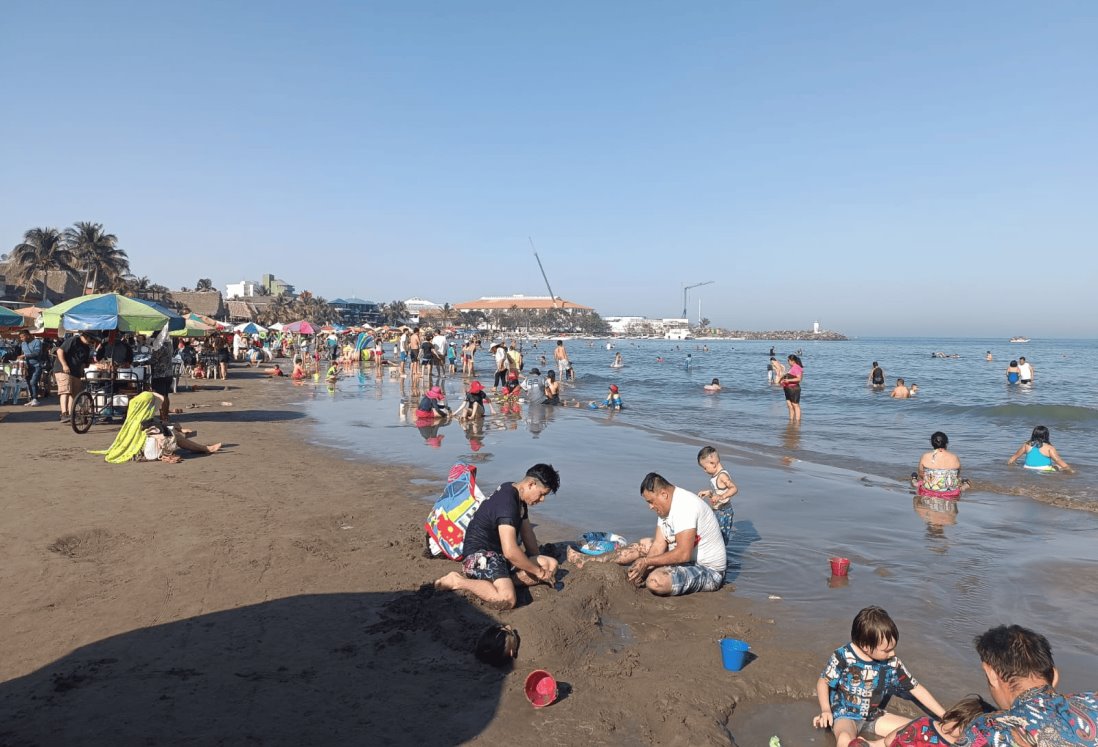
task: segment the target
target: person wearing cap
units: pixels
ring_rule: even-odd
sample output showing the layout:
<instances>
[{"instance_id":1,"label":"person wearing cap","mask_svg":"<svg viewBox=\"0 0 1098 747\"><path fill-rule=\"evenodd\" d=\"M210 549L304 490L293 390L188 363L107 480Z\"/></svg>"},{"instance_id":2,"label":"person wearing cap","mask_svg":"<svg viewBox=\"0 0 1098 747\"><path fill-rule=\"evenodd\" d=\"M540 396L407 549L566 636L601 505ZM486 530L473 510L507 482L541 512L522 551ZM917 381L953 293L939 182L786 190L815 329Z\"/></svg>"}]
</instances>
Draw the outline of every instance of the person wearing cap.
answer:
<instances>
[{"instance_id":1,"label":"person wearing cap","mask_svg":"<svg viewBox=\"0 0 1098 747\"><path fill-rule=\"evenodd\" d=\"M432 419L444 419L449 417L451 413L449 408L445 401L445 396L440 386L436 385L429 389L425 395L421 398L415 414L417 420Z\"/></svg>"},{"instance_id":2,"label":"person wearing cap","mask_svg":"<svg viewBox=\"0 0 1098 747\"><path fill-rule=\"evenodd\" d=\"M608 394L604 404L604 406L610 409L617 410L621 410L623 406L618 386L614 384L610 384Z\"/></svg>"},{"instance_id":3,"label":"person wearing cap","mask_svg":"<svg viewBox=\"0 0 1098 747\"><path fill-rule=\"evenodd\" d=\"M528 510L559 489L560 481L558 472L549 464L537 464L528 469L522 480L502 483L493 494L478 506L466 530L463 546L464 557L461 570L451 572L435 581L434 585L437 590L468 591L498 609L513 609L517 602L516 585L531 586L542 583L553 585L559 565L554 558L539 554L539 545L528 516Z\"/></svg>"},{"instance_id":4,"label":"person wearing cap","mask_svg":"<svg viewBox=\"0 0 1098 747\"><path fill-rule=\"evenodd\" d=\"M483 386L477 379L471 382L464 401L454 413L463 420L468 420L484 417L486 407L494 416L494 410L488 395Z\"/></svg>"},{"instance_id":5,"label":"person wearing cap","mask_svg":"<svg viewBox=\"0 0 1098 747\"><path fill-rule=\"evenodd\" d=\"M539 390L542 386L540 381L541 371L538 367L534 367L530 371L528 375L524 377L520 385L524 391L529 392L532 390Z\"/></svg>"},{"instance_id":6,"label":"person wearing cap","mask_svg":"<svg viewBox=\"0 0 1098 747\"><path fill-rule=\"evenodd\" d=\"M54 371L54 375L58 390L60 405L60 418L63 423L71 420L71 409L73 400L82 389L82 378L91 358L91 345L97 341L88 331L81 331L69 337L57 350L57 362L60 368Z\"/></svg>"}]
</instances>

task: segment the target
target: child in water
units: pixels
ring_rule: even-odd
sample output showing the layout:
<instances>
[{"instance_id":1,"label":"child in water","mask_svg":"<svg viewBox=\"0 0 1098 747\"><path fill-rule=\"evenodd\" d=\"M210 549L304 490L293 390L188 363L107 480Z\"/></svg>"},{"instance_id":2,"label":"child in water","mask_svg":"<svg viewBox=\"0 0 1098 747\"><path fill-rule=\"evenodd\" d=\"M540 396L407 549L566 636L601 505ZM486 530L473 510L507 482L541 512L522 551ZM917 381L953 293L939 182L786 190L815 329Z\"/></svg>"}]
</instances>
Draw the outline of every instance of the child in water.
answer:
<instances>
[{"instance_id":1,"label":"child in water","mask_svg":"<svg viewBox=\"0 0 1098 747\"><path fill-rule=\"evenodd\" d=\"M718 378L714 378L710 384L703 386L706 391L721 391L721 386Z\"/></svg>"},{"instance_id":2,"label":"child in water","mask_svg":"<svg viewBox=\"0 0 1098 747\"><path fill-rule=\"evenodd\" d=\"M899 637L898 628L886 611L879 607L871 606L861 610L854 619L851 630L851 642L835 651L817 681L816 690L821 713L812 720L816 728L832 728L836 739L836 747L848 747L867 743L857 736L864 727L869 727L876 737L882 737L905 726L910 719L885 712L885 707L892 695L903 694L909 696L941 720L945 711L928 690L914 679L895 653Z\"/></svg>"},{"instance_id":3,"label":"child in water","mask_svg":"<svg viewBox=\"0 0 1098 747\"><path fill-rule=\"evenodd\" d=\"M727 470L722 466L718 451L713 446L705 446L699 452L697 458L698 464L709 477L712 489L699 491L697 495L708 502L714 511L725 543L728 543L733 533L734 510L730 500L738 493L738 489Z\"/></svg>"},{"instance_id":4,"label":"child in water","mask_svg":"<svg viewBox=\"0 0 1098 747\"><path fill-rule=\"evenodd\" d=\"M602 406L614 410L619 410L623 409L623 405L618 386L613 384L610 384L607 396Z\"/></svg>"},{"instance_id":5,"label":"child in water","mask_svg":"<svg viewBox=\"0 0 1098 747\"><path fill-rule=\"evenodd\" d=\"M494 415L494 410L486 391L483 386L477 379L471 382L464 401L454 413L459 416L461 420L471 420L477 418L483 418L485 414L485 408Z\"/></svg>"}]
</instances>

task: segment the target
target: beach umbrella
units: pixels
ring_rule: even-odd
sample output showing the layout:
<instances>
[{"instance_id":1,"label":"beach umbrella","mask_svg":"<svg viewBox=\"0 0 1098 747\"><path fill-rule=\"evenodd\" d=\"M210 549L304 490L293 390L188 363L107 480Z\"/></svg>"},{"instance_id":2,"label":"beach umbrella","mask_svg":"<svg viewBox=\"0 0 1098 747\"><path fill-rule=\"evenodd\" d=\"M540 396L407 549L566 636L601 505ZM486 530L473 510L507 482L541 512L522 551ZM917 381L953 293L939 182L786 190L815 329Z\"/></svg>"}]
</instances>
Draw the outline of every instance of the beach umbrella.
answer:
<instances>
[{"instance_id":1,"label":"beach umbrella","mask_svg":"<svg viewBox=\"0 0 1098 747\"><path fill-rule=\"evenodd\" d=\"M280 322L279 323L271 324L269 328L270 330L277 331L281 332L285 325Z\"/></svg>"},{"instance_id":2,"label":"beach umbrella","mask_svg":"<svg viewBox=\"0 0 1098 747\"><path fill-rule=\"evenodd\" d=\"M62 328L72 331L104 331L111 330L139 332L143 330L160 329L167 322L171 330L183 329L185 324L183 317L158 304L141 299L129 298L118 293L88 295L67 301L44 311L43 316L44 326L48 328Z\"/></svg>"},{"instance_id":3,"label":"beach umbrella","mask_svg":"<svg viewBox=\"0 0 1098 747\"><path fill-rule=\"evenodd\" d=\"M299 334L309 335L316 334L317 330L308 321L302 320L284 326L282 331L287 331Z\"/></svg>"},{"instance_id":4,"label":"beach umbrella","mask_svg":"<svg viewBox=\"0 0 1098 747\"><path fill-rule=\"evenodd\" d=\"M0 327L21 327L26 326L26 321L22 315L10 309L0 306Z\"/></svg>"},{"instance_id":5,"label":"beach umbrella","mask_svg":"<svg viewBox=\"0 0 1098 747\"><path fill-rule=\"evenodd\" d=\"M234 330L248 335L257 334L265 334L268 329L254 322L240 323L234 327Z\"/></svg>"},{"instance_id":6,"label":"beach umbrella","mask_svg":"<svg viewBox=\"0 0 1098 747\"><path fill-rule=\"evenodd\" d=\"M187 318L183 329L177 330L170 333L172 337L204 337L217 330L216 326L212 326L199 321Z\"/></svg>"}]
</instances>

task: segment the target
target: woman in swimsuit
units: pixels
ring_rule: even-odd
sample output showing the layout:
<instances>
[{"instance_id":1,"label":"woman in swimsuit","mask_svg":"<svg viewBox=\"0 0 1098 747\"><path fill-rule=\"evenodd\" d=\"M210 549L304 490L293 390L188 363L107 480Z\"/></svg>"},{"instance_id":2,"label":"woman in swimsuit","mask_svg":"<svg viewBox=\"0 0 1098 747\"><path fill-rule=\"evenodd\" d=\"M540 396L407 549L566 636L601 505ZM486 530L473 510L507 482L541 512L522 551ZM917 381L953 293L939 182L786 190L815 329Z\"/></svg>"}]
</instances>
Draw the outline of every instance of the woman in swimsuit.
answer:
<instances>
[{"instance_id":1,"label":"woman in swimsuit","mask_svg":"<svg viewBox=\"0 0 1098 747\"><path fill-rule=\"evenodd\" d=\"M968 483L960 478L961 465L959 457L947 450L948 436L939 430L931 436L932 451L925 453L920 460L917 473L912 474L912 485L917 488L917 494L923 496L956 500L962 491L968 488Z\"/></svg>"},{"instance_id":2,"label":"woman in swimsuit","mask_svg":"<svg viewBox=\"0 0 1098 747\"><path fill-rule=\"evenodd\" d=\"M1006 464L1011 465L1024 455L1023 466L1028 469L1047 471L1054 471L1057 467L1061 470L1071 472L1072 468L1065 462L1061 458L1054 446L1050 442L1050 434L1048 428L1042 425L1038 425L1033 429L1030 440L1022 444Z\"/></svg>"},{"instance_id":3,"label":"woman in swimsuit","mask_svg":"<svg viewBox=\"0 0 1098 747\"><path fill-rule=\"evenodd\" d=\"M1008 383L1015 384L1019 382L1020 376L1020 371L1017 360L1011 360L1007 370L1006 371L1006 375Z\"/></svg>"}]
</instances>

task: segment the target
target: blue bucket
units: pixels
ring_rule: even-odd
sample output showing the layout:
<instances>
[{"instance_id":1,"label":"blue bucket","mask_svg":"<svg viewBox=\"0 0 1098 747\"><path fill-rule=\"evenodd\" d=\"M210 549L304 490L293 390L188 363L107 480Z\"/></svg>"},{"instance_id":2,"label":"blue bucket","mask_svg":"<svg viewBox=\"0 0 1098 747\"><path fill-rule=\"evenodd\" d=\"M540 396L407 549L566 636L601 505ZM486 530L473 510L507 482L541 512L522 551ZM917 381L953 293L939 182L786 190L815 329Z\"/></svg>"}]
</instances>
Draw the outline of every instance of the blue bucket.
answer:
<instances>
[{"instance_id":1,"label":"blue bucket","mask_svg":"<svg viewBox=\"0 0 1098 747\"><path fill-rule=\"evenodd\" d=\"M741 640L730 638L725 638L720 640L721 653L723 665L726 670L739 672L743 668L749 648L749 644Z\"/></svg>"}]
</instances>

